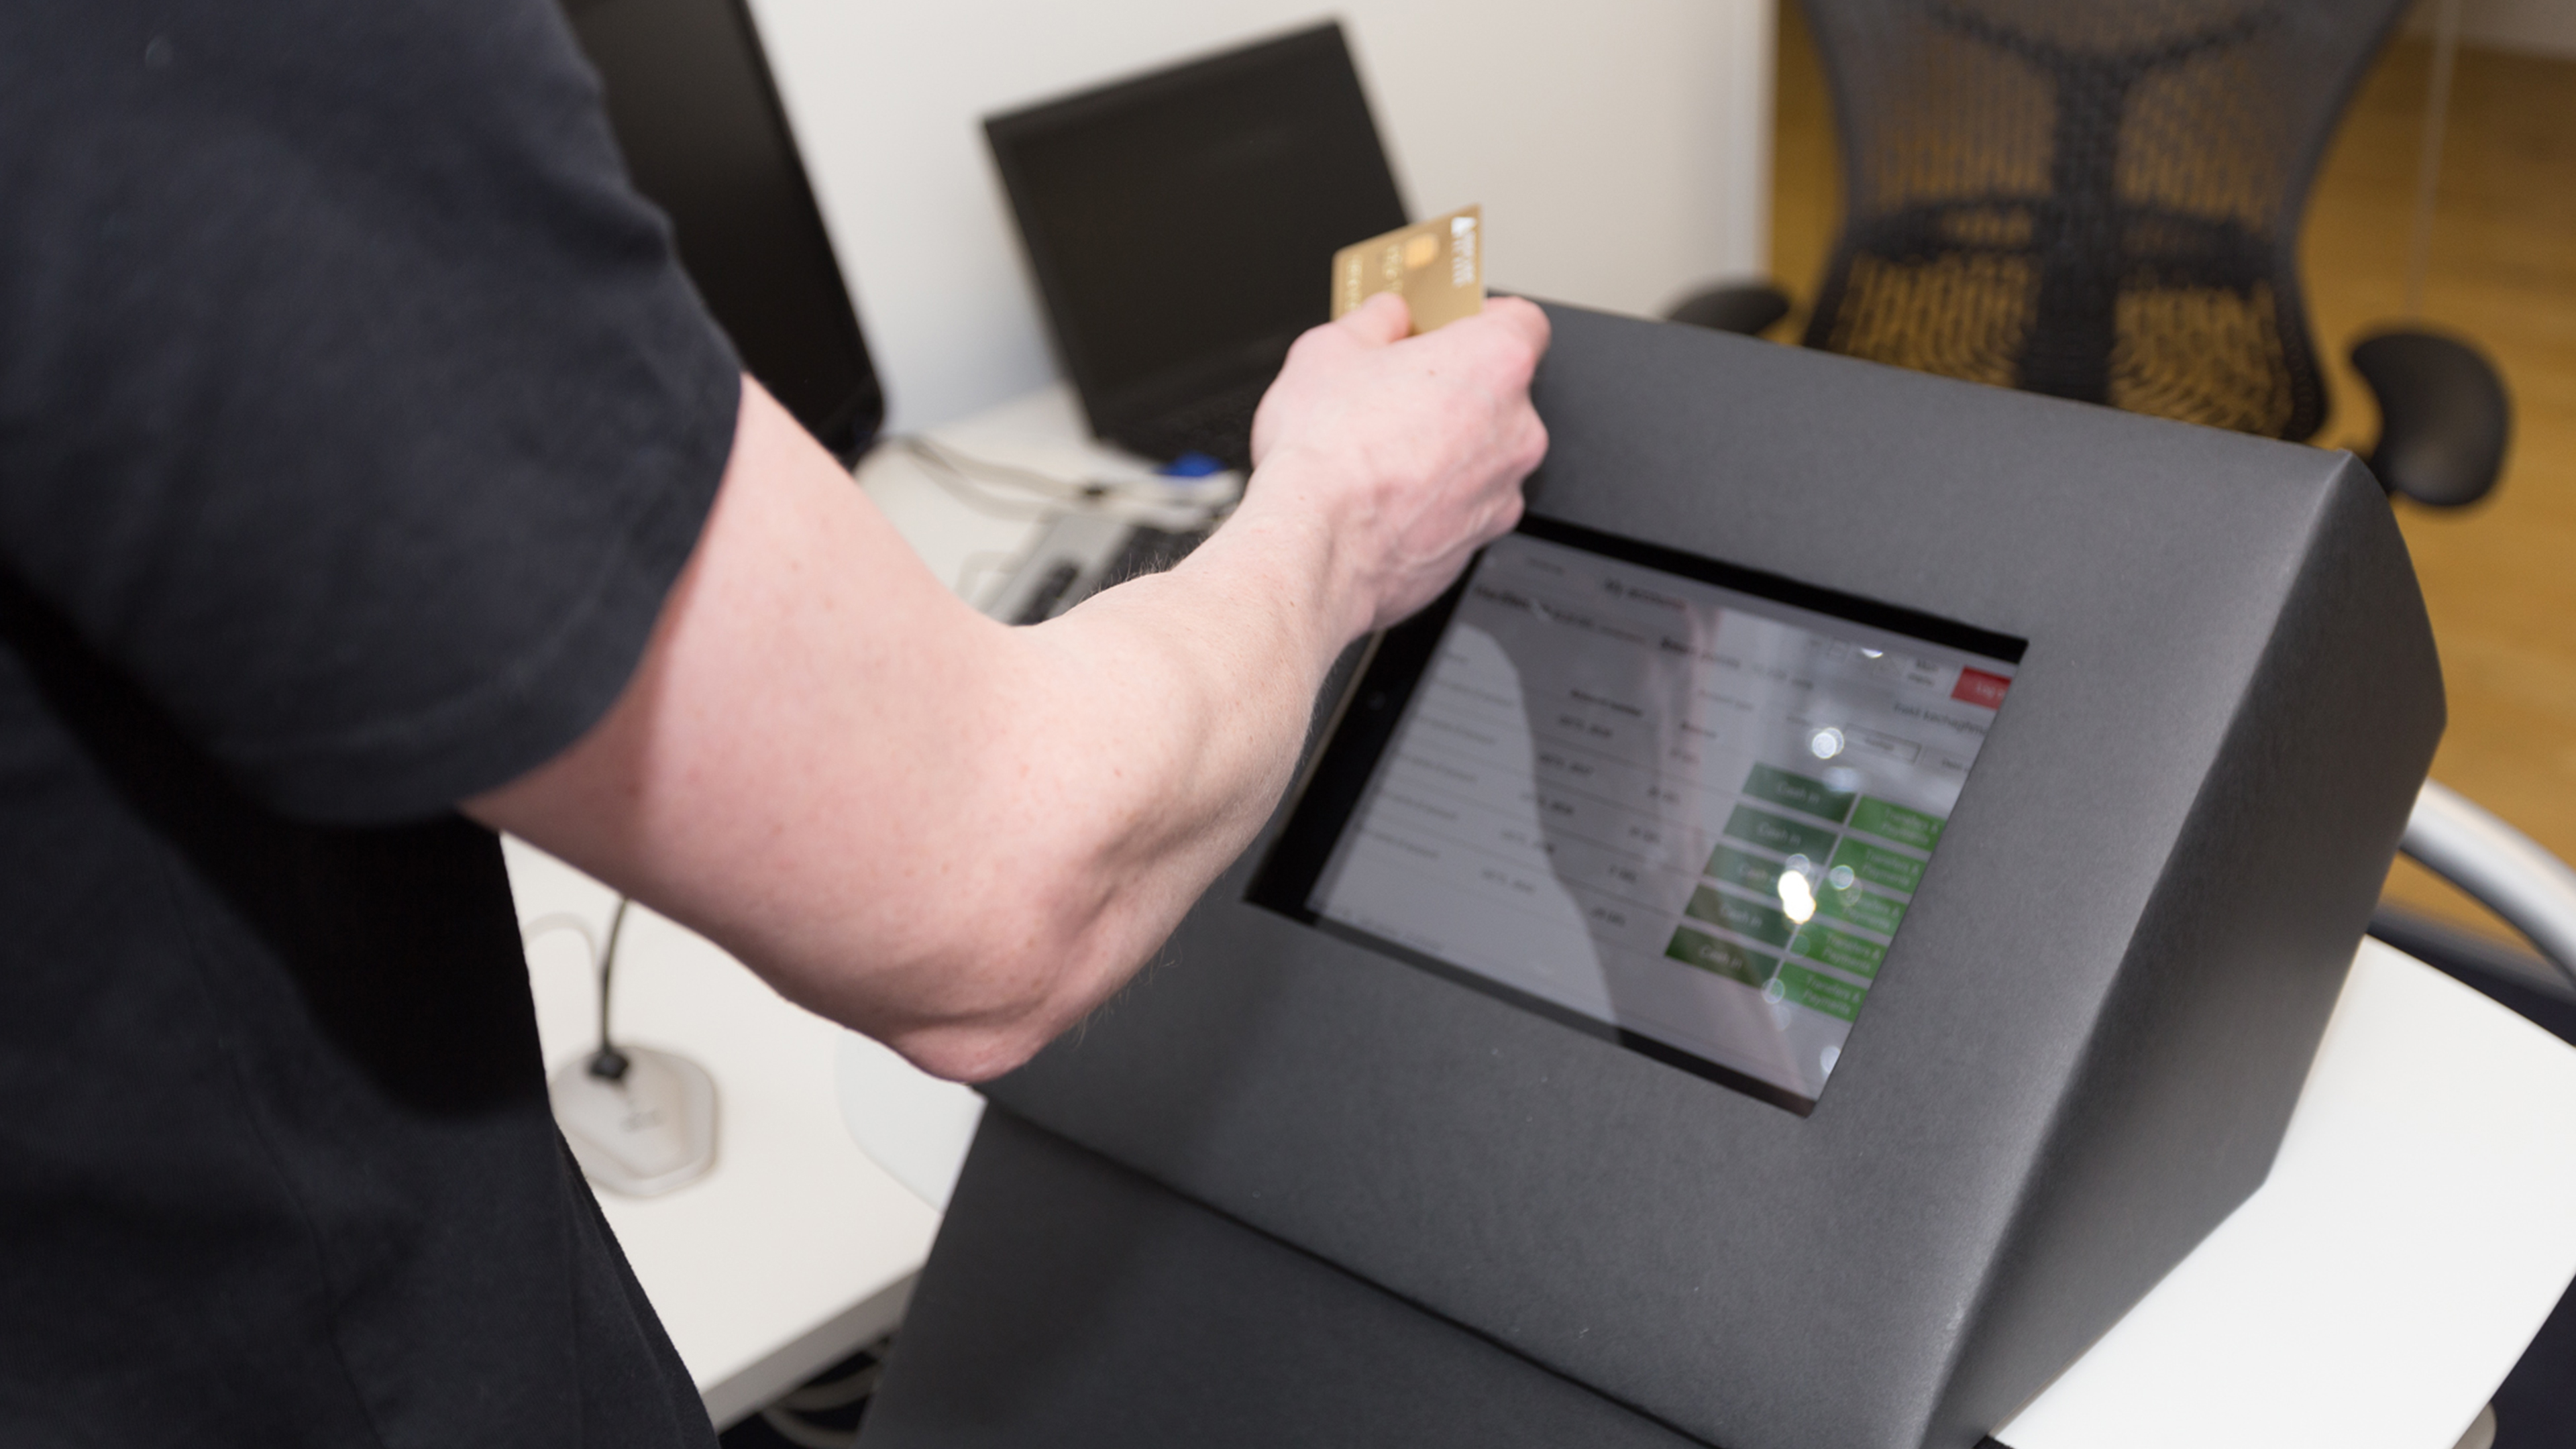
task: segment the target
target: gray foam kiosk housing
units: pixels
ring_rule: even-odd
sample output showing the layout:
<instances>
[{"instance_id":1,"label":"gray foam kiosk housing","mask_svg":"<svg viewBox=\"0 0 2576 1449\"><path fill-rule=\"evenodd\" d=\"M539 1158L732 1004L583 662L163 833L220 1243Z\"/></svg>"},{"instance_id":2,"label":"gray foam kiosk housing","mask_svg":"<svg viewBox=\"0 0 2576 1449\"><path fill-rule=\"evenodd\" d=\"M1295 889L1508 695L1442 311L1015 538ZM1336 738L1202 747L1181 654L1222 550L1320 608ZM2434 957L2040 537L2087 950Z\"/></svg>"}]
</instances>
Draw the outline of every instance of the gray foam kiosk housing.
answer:
<instances>
[{"instance_id":1,"label":"gray foam kiosk housing","mask_svg":"<svg viewBox=\"0 0 2576 1449\"><path fill-rule=\"evenodd\" d=\"M1300 800L1197 906L1156 967L1082 1029L999 1083L866 1429L871 1445L1715 1445L1727 1449L1969 1449L2044 1388L2264 1179L2442 726L2439 669L2411 567L2381 491L2349 455L2250 439L1703 332L1562 309L1536 394L1553 436L1532 513L2027 641L2018 669L1830 1076L1803 1114L1246 899ZM1360 683L1334 728L1364 728L1372 686Z\"/></svg>"}]
</instances>

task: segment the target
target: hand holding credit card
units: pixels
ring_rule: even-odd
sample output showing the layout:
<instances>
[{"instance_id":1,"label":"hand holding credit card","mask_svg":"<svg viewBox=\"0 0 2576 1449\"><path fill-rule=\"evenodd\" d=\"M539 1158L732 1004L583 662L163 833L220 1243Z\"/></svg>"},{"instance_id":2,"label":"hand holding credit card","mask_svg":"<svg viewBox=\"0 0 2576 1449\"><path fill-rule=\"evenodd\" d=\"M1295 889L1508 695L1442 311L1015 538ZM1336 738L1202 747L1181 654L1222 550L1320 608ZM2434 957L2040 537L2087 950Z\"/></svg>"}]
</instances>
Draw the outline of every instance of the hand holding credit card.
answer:
<instances>
[{"instance_id":1,"label":"hand holding credit card","mask_svg":"<svg viewBox=\"0 0 2576 1449\"><path fill-rule=\"evenodd\" d=\"M1275 511L1295 519L1279 536L1324 541L1332 561L1333 586L1315 599L1329 636L1341 642L1407 617L1447 589L1476 549L1511 527L1521 514L1520 486L1544 455L1548 435L1529 398L1530 382L1552 332L1545 312L1523 299L1483 297L1480 212L1471 208L1342 250L1335 259L1333 321L1303 332L1261 402L1252 436L1253 473L1229 529L1248 540L1271 537L1260 518ZM1406 297L1411 316L1400 323L1395 307L1366 304L1388 291Z\"/></svg>"},{"instance_id":2,"label":"hand holding credit card","mask_svg":"<svg viewBox=\"0 0 2576 1449\"><path fill-rule=\"evenodd\" d=\"M1334 258L1331 316L1338 319L1381 292L1396 292L1405 297L1416 336L1483 310L1481 206L1468 207L1343 248Z\"/></svg>"}]
</instances>

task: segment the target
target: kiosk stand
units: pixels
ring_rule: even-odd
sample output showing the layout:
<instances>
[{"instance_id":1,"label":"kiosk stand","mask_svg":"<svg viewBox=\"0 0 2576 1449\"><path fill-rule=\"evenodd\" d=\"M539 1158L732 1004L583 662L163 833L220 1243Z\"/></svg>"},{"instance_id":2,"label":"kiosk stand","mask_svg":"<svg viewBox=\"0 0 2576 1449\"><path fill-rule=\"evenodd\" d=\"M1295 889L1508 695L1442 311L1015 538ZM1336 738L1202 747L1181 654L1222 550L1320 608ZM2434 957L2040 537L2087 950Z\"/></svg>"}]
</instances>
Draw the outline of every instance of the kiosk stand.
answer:
<instances>
[{"instance_id":1,"label":"kiosk stand","mask_svg":"<svg viewBox=\"0 0 2576 1449\"><path fill-rule=\"evenodd\" d=\"M2264 1180L2441 728L2439 669L2405 552L2378 488L2350 458L1705 333L1561 309L1537 397L1555 440L1524 530L1490 547L1448 599L1383 639L1273 830L1197 907L1157 968L1081 1032L998 1085L868 1427L867 1444L1718 1444L1730 1449L1967 1449L2041 1391Z\"/></svg>"}]
</instances>

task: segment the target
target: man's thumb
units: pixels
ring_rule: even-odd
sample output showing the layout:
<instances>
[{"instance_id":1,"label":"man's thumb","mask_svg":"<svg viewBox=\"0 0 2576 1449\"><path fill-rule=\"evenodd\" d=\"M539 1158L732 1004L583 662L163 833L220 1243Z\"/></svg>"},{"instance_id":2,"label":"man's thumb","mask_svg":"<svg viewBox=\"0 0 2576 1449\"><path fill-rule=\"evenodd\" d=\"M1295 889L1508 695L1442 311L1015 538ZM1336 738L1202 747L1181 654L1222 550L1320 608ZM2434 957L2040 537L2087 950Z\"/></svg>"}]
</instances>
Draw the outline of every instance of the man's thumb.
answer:
<instances>
[{"instance_id":1,"label":"man's thumb","mask_svg":"<svg viewBox=\"0 0 2576 1449\"><path fill-rule=\"evenodd\" d=\"M1335 325L1344 327L1372 346L1385 346L1404 339L1411 331L1410 309L1400 294L1386 291L1373 296L1360 306L1338 319Z\"/></svg>"}]
</instances>

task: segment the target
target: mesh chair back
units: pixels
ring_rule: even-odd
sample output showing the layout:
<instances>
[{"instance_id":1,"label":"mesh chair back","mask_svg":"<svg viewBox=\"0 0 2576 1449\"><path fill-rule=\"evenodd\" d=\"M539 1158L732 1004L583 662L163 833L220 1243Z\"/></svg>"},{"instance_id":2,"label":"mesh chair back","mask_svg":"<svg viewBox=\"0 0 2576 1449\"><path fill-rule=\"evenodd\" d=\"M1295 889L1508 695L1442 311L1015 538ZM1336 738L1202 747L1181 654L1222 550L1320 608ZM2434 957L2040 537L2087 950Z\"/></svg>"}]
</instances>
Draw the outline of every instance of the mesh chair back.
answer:
<instances>
[{"instance_id":1,"label":"mesh chair back","mask_svg":"<svg viewBox=\"0 0 2576 1449\"><path fill-rule=\"evenodd\" d=\"M2321 154L2362 72L2399 18L2407 0L1805 0L1837 106L1846 172L1846 220L1812 313L1806 344L1903 366L2277 437L2306 439L2323 423L2328 405L2297 282L2296 231Z\"/></svg>"}]
</instances>

